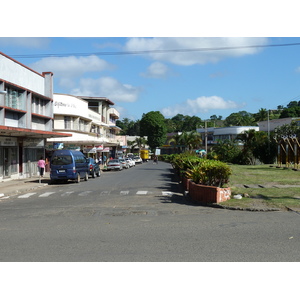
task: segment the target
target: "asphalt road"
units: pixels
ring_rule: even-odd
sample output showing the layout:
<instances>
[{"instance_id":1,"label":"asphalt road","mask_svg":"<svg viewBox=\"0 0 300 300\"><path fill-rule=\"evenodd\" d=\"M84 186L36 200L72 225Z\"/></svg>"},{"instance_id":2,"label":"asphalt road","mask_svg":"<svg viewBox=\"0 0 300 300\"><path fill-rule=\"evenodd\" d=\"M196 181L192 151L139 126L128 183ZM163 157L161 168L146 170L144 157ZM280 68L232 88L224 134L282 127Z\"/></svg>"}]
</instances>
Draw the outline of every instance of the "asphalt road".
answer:
<instances>
[{"instance_id":1,"label":"asphalt road","mask_svg":"<svg viewBox=\"0 0 300 300\"><path fill-rule=\"evenodd\" d=\"M53 185L22 195L18 195L0 202L0 260L11 262L49 261L54 262L68 261L77 262L131 262L136 261L177 262L181 261L190 262L261 261L300 261L300 215L293 212L255 212L237 211L198 206L191 203L183 195L169 164L149 162L127 170L102 173L100 178L90 179L86 182Z\"/></svg>"}]
</instances>

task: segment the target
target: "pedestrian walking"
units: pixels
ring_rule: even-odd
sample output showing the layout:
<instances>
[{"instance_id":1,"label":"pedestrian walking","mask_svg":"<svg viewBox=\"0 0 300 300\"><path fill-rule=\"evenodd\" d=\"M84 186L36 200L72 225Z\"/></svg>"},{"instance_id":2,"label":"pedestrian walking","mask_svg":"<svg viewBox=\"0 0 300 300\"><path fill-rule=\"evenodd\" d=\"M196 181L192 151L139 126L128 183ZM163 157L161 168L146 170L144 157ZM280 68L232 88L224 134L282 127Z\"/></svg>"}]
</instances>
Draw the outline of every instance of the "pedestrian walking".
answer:
<instances>
[{"instance_id":1,"label":"pedestrian walking","mask_svg":"<svg viewBox=\"0 0 300 300\"><path fill-rule=\"evenodd\" d=\"M41 157L37 164L39 169L40 176L43 177L46 163L45 162L44 158L42 157Z\"/></svg>"}]
</instances>

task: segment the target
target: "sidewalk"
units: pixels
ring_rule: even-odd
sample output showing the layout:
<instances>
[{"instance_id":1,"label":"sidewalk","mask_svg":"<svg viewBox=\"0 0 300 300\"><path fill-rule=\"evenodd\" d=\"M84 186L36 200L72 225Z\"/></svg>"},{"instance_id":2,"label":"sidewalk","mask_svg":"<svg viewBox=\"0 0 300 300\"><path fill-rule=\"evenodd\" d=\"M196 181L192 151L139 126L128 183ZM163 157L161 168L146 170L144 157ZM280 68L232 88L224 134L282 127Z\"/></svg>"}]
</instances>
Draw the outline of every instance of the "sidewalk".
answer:
<instances>
[{"instance_id":1,"label":"sidewalk","mask_svg":"<svg viewBox=\"0 0 300 300\"><path fill-rule=\"evenodd\" d=\"M37 175L35 175L30 178L18 179L12 180L0 181L0 200L6 197L19 194L21 193L25 193L32 190L46 186L51 183L50 182L50 172L45 172L44 176L45 177L41 178ZM101 165L101 172L103 172L103 165Z\"/></svg>"},{"instance_id":2,"label":"sidewalk","mask_svg":"<svg viewBox=\"0 0 300 300\"><path fill-rule=\"evenodd\" d=\"M50 182L50 176L48 172L47 171L43 178L39 178L39 176L34 176L30 178L18 179L14 180L0 181L0 200L6 197L22 193L42 187L48 185Z\"/></svg>"}]
</instances>

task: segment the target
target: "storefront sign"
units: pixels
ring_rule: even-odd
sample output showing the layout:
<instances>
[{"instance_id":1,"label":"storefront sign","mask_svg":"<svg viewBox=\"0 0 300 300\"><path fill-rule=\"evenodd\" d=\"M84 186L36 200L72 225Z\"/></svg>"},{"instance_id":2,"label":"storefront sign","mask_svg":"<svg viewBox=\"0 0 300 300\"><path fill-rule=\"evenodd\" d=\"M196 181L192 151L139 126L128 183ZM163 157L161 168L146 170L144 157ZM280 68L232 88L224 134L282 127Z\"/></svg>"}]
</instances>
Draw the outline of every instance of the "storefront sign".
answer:
<instances>
[{"instance_id":1,"label":"storefront sign","mask_svg":"<svg viewBox=\"0 0 300 300\"><path fill-rule=\"evenodd\" d=\"M0 137L0 146L17 146L17 138L12 138Z\"/></svg>"},{"instance_id":2,"label":"storefront sign","mask_svg":"<svg viewBox=\"0 0 300 300\"><path fill-rule=\"evenodd\" d=\"M29 148L44 147L44 139L27 139L23 141L23 146Z\"/></svg>"}]
</instances>

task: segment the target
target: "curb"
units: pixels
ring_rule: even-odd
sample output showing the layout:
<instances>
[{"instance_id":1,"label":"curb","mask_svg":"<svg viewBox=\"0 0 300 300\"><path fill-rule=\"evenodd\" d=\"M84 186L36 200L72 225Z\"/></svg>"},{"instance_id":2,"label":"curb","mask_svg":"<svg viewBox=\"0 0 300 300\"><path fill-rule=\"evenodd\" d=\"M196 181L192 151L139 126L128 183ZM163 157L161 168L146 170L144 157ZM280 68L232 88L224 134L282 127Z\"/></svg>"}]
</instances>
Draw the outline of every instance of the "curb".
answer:
<instances>
[{"instance_id":1,"label":"curb","mask_svg":"<svg viewBox=\"0 0 300 300\"><path fill-rule=\"evenodd\" d=\"M268 212L281 211L281 209L277 208L250 208L232 207L219 204L213 204L210 206L223 209L234 210L249 211L264 212Z\"/></svg>"},{"instance_id":2,"label":"curb","mask_svg":"<svg viewBox=\"0 0 300 300\"><path fill-rule=\"evenodd\" d=\"M191 200L191 199L189 196L189 195L188 191L184 191L183 194L184 197L188 198L191 203L194 203L199 205L200 206L205 206L215 208L231 210L249 211L256 212L268 212L281 211L281 209L277 208L251 208L233 207L224 205L216 203L208 204L201 204ZM286 207L288 210L296 212L300 214L300 212L295 211Z\"/></svg>"}]
</instances>

